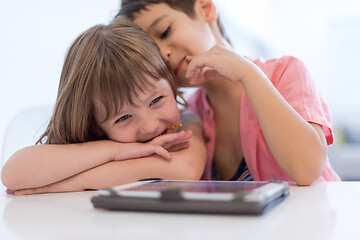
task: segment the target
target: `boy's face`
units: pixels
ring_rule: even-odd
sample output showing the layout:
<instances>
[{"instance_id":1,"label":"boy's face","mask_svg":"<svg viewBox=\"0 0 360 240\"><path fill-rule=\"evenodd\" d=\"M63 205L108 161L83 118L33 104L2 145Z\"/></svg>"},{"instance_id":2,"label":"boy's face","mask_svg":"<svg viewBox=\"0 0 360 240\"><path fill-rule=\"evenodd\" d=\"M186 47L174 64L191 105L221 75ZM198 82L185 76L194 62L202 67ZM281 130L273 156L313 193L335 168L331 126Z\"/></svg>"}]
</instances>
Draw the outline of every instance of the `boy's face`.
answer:
<instances>
[{"instance_id":1,"label":"boy's face","mask_svg":"<svg viewBox=\"0 0 360 240\"><path fill-rule=\"evenodd\" d=\"M159 4L153 4L148 6L147 10L143 10L136 14L134 21L138 25L155 40L159 47L164 58L170 65L177 81L180 86L183 87L190 86L187 79L184 77L188 63L185 59L186 56L190 56L202 54L210 49L217 43L209 23L200 12L202 8L197 8L195 4L195 14L194 18L191 18L183 12L175 10L170 7L167 4L161 3Z\"/></svg>"},{"instance_id":2,"label":"boy's face","mask_svg":"<svg viewBox=\"0 0 360 240\"><path fill-rule=\"evenodd\" d=\"M176 129L166 130L166 128L171 126L180 122L180 113L172 90L169 82L163 79L157 80L149 79L154 86L151 90L145 89L134 99L134 105L124 105L119 112L109 118L109 119L102 123L100 122L105 118L106 114L105 108L98 99L94 99L95 110L94 115L96 122L104 132L109 139L116 141L125 143L134 142L146 142L160 135L176 131Z\"/></svg>"}]
</instances>

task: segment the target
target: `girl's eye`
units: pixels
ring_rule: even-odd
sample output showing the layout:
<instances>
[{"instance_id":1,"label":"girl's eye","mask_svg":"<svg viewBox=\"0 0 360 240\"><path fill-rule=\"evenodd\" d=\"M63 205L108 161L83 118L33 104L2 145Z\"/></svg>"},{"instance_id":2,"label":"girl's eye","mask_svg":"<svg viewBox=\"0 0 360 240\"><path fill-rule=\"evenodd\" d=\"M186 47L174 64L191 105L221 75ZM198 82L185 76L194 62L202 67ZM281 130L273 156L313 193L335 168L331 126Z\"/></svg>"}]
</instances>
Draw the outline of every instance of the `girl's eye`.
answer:
<instances>
[{"instance_id":1,"label":"girl's eye","mask_svg":"<svg viewBox=\"0 0 360 240\"><path fill-rule=\"evenodd\" d=\"M129 115L125 115L121 117L116 120L115 123L121 122L126 120L132 116Z\"/></svg>"},{"instance_id":2,"label":"girl's eye","mask_svg":"<svg viewBox=\"0 0 360 240\"><path fill-rule=\"evenodd\" d=\"M160 96L151 101L150 106L160 101L163 97L164 96Z\"/></svg>"},{"instance_id":3,"label":"girl's eye","mask_svg":"<svg viewBox=\"0 0 360 240\"><path fill-rule=\"evenodd\" d=\"M163 39L167 37L170 31L170 26L161 34L160 39Z\"/></svg>"}]
</instances>

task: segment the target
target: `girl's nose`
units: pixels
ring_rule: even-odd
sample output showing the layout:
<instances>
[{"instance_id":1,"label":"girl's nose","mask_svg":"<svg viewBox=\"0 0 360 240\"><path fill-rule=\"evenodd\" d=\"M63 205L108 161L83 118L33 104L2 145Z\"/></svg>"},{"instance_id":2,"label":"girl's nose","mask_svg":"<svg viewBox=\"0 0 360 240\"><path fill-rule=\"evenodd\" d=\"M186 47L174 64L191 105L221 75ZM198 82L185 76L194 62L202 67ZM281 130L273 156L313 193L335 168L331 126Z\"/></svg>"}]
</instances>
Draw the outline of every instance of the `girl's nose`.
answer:
<instances>
[{"instance_id":1,"label":"girl's nose","mask_svg":"<svg viewBox=\"0 0 360 240\"><path fill-rule=\"evenodd\" d=\"M158 119L150 117L146 117L139 125L140 125L138 129L139 129L138 134L139 132L139 138L143 139L144 141L152 138L159 134L159 123Z\"/></svg>"}]
</instances>

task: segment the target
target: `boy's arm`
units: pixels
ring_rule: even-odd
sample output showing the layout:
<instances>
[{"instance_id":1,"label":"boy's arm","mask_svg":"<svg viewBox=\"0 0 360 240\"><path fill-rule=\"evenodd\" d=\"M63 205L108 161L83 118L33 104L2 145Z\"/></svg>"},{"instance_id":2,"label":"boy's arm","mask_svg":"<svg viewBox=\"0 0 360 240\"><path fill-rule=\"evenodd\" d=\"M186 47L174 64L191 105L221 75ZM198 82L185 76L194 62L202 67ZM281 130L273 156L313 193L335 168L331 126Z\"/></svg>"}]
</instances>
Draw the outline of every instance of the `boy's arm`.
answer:
<instances>
[{"instance_id":1,"label":"boy's arm","mask_svg":"<svg viewBox=\"0 0 360 240\"><path fill-rule=\"evenodd\" d=\"M191 61L188 67L186 77L191 77L190 83L197 84L209 80L214 80L225 79L241 83L254 110L265 139L272 153L279 164L290 177L299 185L310 185L321 176L326 158L327 152L327 146L325 137L321 126L305 121L286 101L281 95L263 72L252 62L228 49L218 46L216 46L208 52L197 57L187 57Z\"/></svg>"},{"instance_id":2,"label":"boy's arm","mask_svg":"<svg viewBox=\"0 0 360 240\"><path fill-rule=\"evenodd\" d=\"M48 185L65 179L89 169L99 166L114 160L125 160L149 156L155 153L159 155L162 161L170 160L171 158L168 152L163 146L171 146L171 143L186 142L191 135L191 132L181 132L162 136L158 140L159 144L145 143L123 143L107 140L98 141L74 144L65 144L57 145L53 144L35 145L20 150L11 156L2 169L1 176L3 184L9 189L14 190L28 188L35 188Z\"/></svg>"},{"instance_id":3,"label":"boy's arm","mask_svg":"<svg viewBox=\"0 0 360 240\"><path fill-rule=\"evenodd\" d=\"M191 124L186 126L186 130L192 130L194 136L189 140L190 144L189 147L173 153L173 157L171 161L165 161L160 157L155 155L137 159L122 161L117 161L109 162L97 167L88 170L66 179L47 186L33 189L26 189L15 191L16 195L30 194L52 192L63 192L80 191L88 189L99 189L118 185L136 181L140 179L147 178L179 179L186 180L196 180L200 178L205 168L206 154L206 150L203 138L201 125L197 124Z\"/></svg>"}]
</instances>

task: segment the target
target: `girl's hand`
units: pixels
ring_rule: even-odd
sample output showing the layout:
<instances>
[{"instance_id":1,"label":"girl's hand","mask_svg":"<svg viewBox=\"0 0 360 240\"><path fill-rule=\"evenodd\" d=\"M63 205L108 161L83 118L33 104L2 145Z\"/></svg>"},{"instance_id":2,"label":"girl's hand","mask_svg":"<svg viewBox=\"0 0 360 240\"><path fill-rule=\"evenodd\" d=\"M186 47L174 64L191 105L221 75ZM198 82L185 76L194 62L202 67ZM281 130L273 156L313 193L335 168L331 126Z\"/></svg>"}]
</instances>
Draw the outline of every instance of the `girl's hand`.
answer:
<instances>
[{"instance_id":1,"label":"girl's hand","mask_svg":"<svg viewBox=\"0 0 360 240\"><path fill-rule=\"evenodd\" d=\"M122 146L126 146L120 149L115 142L114 154L111 159L115 161L122 160L130 160L128 159L147 157L156 154L160 156L166 160L171 160L173 155L168 152L180 151L179 150L189 147L189 140L192 136L192 132L190 131L183 131L175 133L169 133L165 135L158 136L149 142L145 143L129 143Z\"/></svg>"},{"instance_id":2,"label":"girl's hand","mask_svg":"<svg viewBox=\"0 0 360 240\"><path fill-rule=\"evenodd\" d=\"M187 56L186 59L189 63L185 77L190 78L190 84L195 85L200 85L205 82L214 80L219 79L224 79L232 81L241 81L244 73L247 69L247 67L253 65L252 63L245 58L226 48L222 46L216 45L211 49L207 52L198 56Z\"/></svg>"},{"instance_id":3,"label":"girl's hand","mask_svg":"<svg viewBox=\"0 0 360 240\"><path fill-rule=\"evenodd\" d=\"M13 194L17 196L26 195L38 194L47 193L51 193L56 192L51 190L51 185L47 186L37 188L21 189L14 191L8 194Z\"/></svg>"},{"instance_id":4,"label":"girl's hand","mask_svg":"<svg viewBox=\"0 0 360 240\"><path fill-rule=\"evenodd\" d=\"M150 141L151 144L156 144L161 146L165 149L170 152L174 152L179 151L188 147L189 147L189 140L192 136L192 132L193 131L190 130L186 131L182 131L174 133L170 133L163 135L157 137Z\"/></svg>"},{"instance_id":5,"label":"girl's hand","mask_svg":"<svg viewBox=\"0 0 360 240\"><path fill-rule=\"evenodd\" d=\"M14 194L15 191L10 189L6 189L6 193L9 194Z\"/></svg>"},{"instance_id":6,"label":"girl's hand","mask_svg":"<svg viewBox=\"0 0 360 240\"><path fill-rule=\"evenodd\" d=\"M40 194L49 193L71 192L73 192L82 191L87 190L82 187L79 187L79 184L75 184L70 180L72 177L45 186L34 188L20 189L13 191L12 192L8 194L13 194L17 196L24 195Z\"/></svg>"}]
</instances>

